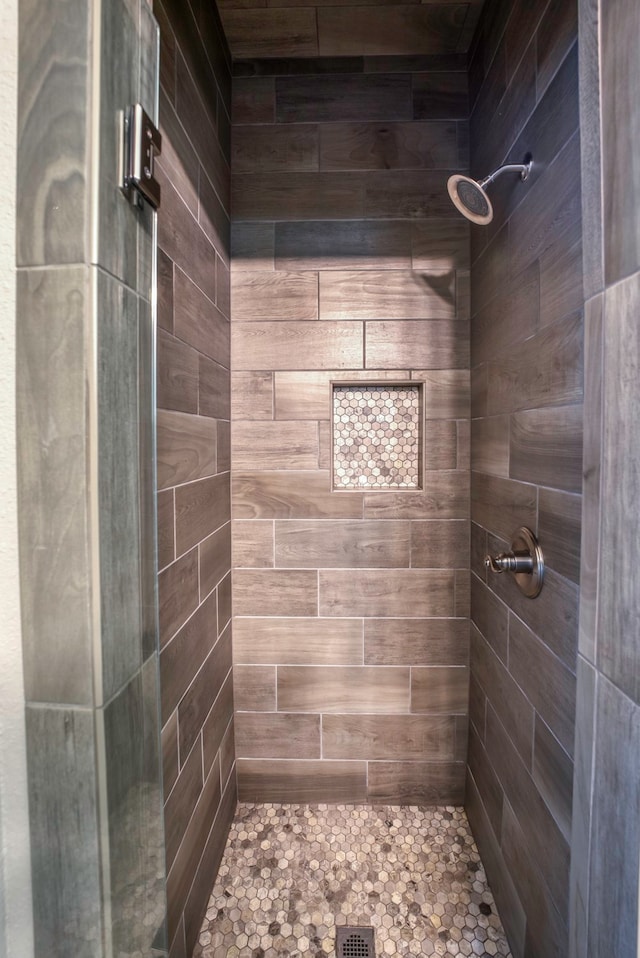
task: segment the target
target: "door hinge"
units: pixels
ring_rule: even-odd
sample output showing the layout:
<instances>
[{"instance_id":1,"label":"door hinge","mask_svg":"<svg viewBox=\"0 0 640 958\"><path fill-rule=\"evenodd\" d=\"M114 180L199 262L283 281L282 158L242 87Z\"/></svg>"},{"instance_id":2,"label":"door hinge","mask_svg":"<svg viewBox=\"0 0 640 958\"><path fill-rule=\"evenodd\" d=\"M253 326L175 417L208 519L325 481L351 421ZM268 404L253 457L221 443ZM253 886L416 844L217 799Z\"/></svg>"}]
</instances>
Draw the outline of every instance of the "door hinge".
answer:
<instances>
[{"instance_id":1,"label":"door hinge","mask_svg":"<svg viewBox=\"0 0 640 958\"><path fill-rule=\"evenodd\" d=\"M121 188L132 204L139 207L144 199L155 209L159 209L161 196L160 186L154 175L154 165L155 157L161 154L162 136L140 104L135 104L124 109L122 123L122 165Z\"/></svg>"}]
</instances>

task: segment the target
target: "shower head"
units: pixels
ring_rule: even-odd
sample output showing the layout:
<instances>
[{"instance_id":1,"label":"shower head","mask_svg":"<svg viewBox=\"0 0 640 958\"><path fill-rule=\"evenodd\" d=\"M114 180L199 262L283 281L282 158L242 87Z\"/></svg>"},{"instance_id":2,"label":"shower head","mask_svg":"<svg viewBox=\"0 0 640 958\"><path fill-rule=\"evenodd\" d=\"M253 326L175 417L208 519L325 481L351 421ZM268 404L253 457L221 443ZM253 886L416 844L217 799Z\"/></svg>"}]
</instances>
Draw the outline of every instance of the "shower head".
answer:
<instances>
[{"instance_id":1,"label":"shower head","mask_svg":"<svg viewBox=\"0 0 640 958\"><path fill-rule=\"evenodd\" d=\"M486 187L500 175L506 172L516 172L520 174L520 180L526 180L532 167L532 159L528 158L524 164L509 164L501 167L479 182L461 174L452 175L448 180L447 187L450 198L459 211L472 222L481 225L488 225L493 220L493 208L490 200L486 192Z\"/></svg>"}]
</instances>

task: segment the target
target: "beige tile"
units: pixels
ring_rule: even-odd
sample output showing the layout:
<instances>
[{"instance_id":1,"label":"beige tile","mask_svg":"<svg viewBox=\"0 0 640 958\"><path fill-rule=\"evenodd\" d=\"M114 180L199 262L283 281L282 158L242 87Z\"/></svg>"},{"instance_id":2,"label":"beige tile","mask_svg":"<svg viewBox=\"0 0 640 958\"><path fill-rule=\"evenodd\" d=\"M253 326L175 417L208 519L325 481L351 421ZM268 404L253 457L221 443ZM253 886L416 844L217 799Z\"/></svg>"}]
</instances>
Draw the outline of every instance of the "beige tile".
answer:
<instances>
[{"instance_id":1,"label":"beige tile","mask_svg":"<svg viewBox=\"0 0 640 958\"><path fill-rule=\"evenodd\" d=\"M279 617L236 617L234 624L234 661L239 664L247 663L304 665L362 665L363 658L362 619Z\"/></svg>"}]
</instances>

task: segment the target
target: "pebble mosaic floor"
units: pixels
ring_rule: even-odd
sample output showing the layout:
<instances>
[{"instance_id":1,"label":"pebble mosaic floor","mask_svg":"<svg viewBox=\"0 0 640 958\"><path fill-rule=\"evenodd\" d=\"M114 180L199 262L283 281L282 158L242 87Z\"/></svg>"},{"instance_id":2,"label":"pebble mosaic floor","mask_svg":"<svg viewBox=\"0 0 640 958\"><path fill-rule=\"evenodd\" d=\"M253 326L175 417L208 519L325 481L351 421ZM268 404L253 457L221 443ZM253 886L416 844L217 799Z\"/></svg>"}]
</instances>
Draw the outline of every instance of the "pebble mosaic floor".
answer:
<instances>
[{"instance_id":1,"label":"pebble mosaic floor","mask_svg":"<svg viewBox=\"0 0 640 958\"><path fill-rule=\"evenodd\" d=\"M240 804L237 811L193 958L326 958L335 954L336 925L373 926L376 956L511 956L464 810L456 807L423 808L390 806L264 805Z\"/></svg>"}]
</instances>

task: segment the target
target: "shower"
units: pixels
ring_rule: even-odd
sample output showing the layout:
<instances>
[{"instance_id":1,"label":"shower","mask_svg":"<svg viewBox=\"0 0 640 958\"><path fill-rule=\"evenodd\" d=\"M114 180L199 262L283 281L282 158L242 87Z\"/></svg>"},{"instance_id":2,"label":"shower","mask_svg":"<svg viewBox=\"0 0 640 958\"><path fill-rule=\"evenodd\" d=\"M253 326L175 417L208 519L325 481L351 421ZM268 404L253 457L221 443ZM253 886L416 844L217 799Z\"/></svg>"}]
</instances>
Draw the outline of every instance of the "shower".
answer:
<instances>
[{"instance_id":1,"label":"shower","mask_svg":"<svg viewBox=\"0 0 640 958\"><path fill-rule=\"evenodd\" d=\"M522 181L527 179L532 167L532 159L529 155L523 164L508 164L499 168L483 179L478 181L461 174L452 175L448 180L447 187L450 198L458 210L470 221L479 225L487 225L493 220L493 208L485 188L503 173L519 173Z\"/></svg>"}]
</instances>

